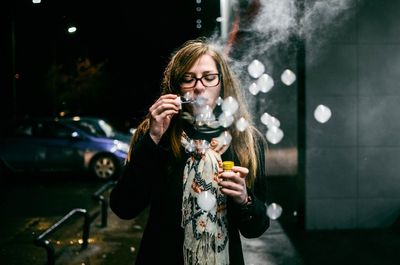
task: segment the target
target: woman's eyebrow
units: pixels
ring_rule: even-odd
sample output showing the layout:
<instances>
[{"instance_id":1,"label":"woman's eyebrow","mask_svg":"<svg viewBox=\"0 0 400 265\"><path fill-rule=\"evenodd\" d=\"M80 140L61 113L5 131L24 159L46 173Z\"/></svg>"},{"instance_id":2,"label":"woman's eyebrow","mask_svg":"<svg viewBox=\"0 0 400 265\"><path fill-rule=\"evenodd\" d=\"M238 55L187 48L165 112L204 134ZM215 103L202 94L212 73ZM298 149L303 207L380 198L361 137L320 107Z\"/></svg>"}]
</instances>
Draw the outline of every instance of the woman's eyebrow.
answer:
<instances>
[{"instance_id":1,"label":"woman's eyebrow","mask_svg":"<svg viewBox=\"0 0 400 265\"><path fill-rule=\"evenodd\" d=\"M209 70L201 72L202 75L216 72L216 73L219 71L215 70ZM196 76L196 73L192 72L186 72L185 75L189 75Z\"/></svg>"}]
</instances>

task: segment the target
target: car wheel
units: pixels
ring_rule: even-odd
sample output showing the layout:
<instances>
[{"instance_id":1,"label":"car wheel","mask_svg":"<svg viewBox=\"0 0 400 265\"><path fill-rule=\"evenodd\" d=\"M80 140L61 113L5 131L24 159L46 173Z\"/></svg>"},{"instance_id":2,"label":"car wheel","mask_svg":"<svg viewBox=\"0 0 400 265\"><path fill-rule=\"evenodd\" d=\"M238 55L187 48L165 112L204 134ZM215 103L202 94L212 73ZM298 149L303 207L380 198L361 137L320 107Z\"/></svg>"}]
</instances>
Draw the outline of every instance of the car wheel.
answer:
<instances>
[{"instance_id":1,"label":"car wheel","mask_svg":"<svg viewBox=\"0 0 400 265\"><path fill-rule=\"evenodd\" d=\"M108 155L99 155L94 158L91 164L92 173L99 179L106 180L111 179L115 177L119 169L115 159L112 156Z\"/></svg>"}]
</instances>

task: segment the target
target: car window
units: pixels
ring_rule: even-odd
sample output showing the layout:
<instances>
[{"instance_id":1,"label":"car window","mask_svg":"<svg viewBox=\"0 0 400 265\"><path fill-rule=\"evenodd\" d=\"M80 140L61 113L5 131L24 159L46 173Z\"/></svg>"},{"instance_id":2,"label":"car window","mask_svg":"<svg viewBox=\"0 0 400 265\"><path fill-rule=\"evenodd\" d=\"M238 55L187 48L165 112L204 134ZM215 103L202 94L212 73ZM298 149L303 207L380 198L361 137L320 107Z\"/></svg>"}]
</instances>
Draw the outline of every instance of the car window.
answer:
<instances>
[{"instance_id":1,"label":"car window","mask_svg":"<svg viewBox=\"0 0 400 265\"><path fill-rule=\"evenodd\" d=\"M83 131L92 135L99 135L103 136L102 132L97 129L96 128L94 125L83 121L79 121L79 122L76 121L71 123L72 125L82 130Z\"/></svg>"},{"instance_id":2,"label":"car window","mask_svg":"<svg viewBox=\"0 0 400 265\"><path fill-rule=\"evenodd\" d=\"M86 133L96 136L106 137L110 138L115 137L116 133L116 131L114 127L110 124L104 120L100 119L81 119L77 120L62 120L63 123L68 124L85 132Z\"/></svg>"},{"instance_id":3,"label":"car window","mask_svg":"<svg viewBox=\"0 0 400 265\"><path fill-rule=\"evenodd\" d=\"M37 123L37 135L38 137L51 138L69 138L73 136L74 131L62 125L55 122L41 122Z\"/></svg>"}]
</instances>

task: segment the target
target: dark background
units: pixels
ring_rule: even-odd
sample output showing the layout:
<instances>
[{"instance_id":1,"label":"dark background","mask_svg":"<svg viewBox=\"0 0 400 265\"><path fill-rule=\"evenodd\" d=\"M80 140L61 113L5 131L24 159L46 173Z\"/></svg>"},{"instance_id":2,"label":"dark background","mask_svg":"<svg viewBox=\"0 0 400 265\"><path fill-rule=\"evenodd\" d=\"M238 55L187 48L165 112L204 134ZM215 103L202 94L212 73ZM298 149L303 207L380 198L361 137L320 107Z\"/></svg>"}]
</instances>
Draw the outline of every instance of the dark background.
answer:
<instances>
[{"instance_id":1,"label":"dark background","mask_svg":"<svg viewBox=\"0 0 400 265\"><path fill-rule=\"evenodd\" d=\"M200 36L208 36L219 30L219 25L216 19L219 15L219 1L204 0L200 2L183 0L165 1L129 1L121 0L111 1L75 0L43 1L39 4L32 4L31 0L15 0L4 4L1 11L1 26L2 38L0 55L2 68L0 79L1 85L0 97L2 129L6 121L28 116L54 116L67 109L69 115L93 115L109 118L122 128L136 126L158 94L162 72L171 52L186 40ZM101 73L89 87L86 93L78 92L69 101L59 100L61 93L66 93L66 88L49 75L53 66L60 68L62 78L76 76L77 62L86 60L94 67L101 65ZM78 29L74 35L66 32L67 26L75 24ZM202 19L202 28L196 27L197 19ZM13 62L17 76L14 83ZM89 78L81 78L81 82L86 82ZM11 41L14 32L15 42Z\"/></svg>"}]
</instances>

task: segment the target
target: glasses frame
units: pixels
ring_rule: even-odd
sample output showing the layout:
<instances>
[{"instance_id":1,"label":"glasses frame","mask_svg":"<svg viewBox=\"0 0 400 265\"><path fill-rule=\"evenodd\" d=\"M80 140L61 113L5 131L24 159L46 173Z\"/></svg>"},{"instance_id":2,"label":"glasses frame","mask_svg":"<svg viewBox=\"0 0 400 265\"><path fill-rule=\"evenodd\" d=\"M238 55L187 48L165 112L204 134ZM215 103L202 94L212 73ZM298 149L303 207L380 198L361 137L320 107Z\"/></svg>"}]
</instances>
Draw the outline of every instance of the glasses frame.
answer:
<instances>
[{"instance_id":1,"label":"glasses frame","mask_svg":"<svg viewBox=\"0 0 400 265\"><path fill-rule=\"evenodd\" d=\"M181 81L181 83L180 86L185 89L191 89L195 87L196 87L198 81L200 81L203 86L206 87L215 87L219 85L221 81L221 74L219 73L209 73L204 75L199 78L192 76L193 79L195 79L193 86L184 86ZM216 85L210 86L204 84L202 80L205 76L206 77L210 75L214 75L218 76L218 83Z\"/></svg>"}]
</instances>

